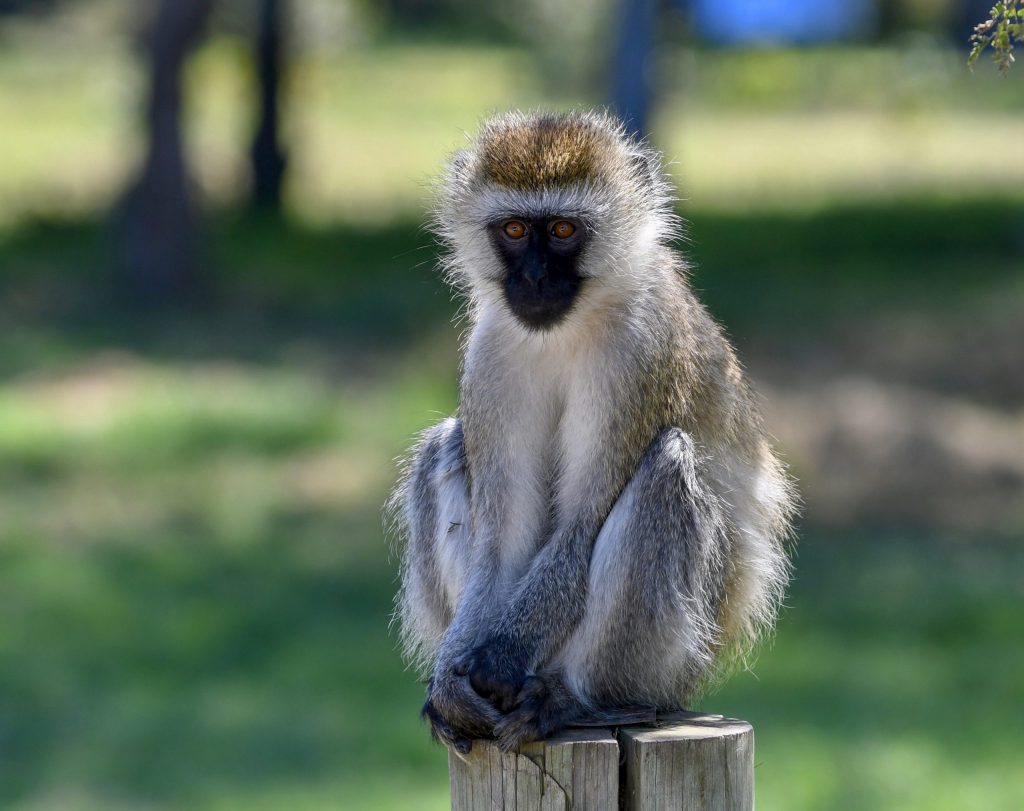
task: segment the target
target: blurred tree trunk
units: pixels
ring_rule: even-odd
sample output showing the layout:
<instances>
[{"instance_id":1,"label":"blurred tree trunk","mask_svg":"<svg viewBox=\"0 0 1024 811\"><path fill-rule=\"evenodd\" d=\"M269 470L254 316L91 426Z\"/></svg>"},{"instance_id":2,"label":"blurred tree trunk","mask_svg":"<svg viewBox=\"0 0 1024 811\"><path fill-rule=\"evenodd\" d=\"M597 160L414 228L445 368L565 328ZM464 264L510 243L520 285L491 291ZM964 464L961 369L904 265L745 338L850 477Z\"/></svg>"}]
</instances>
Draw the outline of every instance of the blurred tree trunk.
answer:
<instances>
[{"instance_id":1,"label":"blurred tree trunk","mask_svg":"<svg viewBox=\"0 0 1024 811\"><path fill-rule=\"evenodd\" d=\"M658 5L657 0L620 0L617 30L617 40L612 71L611 103L614 110L625 123L630 132L647 135L651 102L651 64L653 60L654 27Z\"/></svg>"},{"instance_id":2,"label":"blurred tree trunk","mask_svg":"<svg viewBox=\"0 0 1024 811\"><path fill-rule=\"evenodd\" d=\"M284 0L260 0L260 14L256 48L256 55L260 103L259 122L251 150L252 181L252 204L256 208L276 213L280 212L282 186L287 160L280 139L280 94L285 45L284 14Z\"/></svg>"},{"instance_id":3,"label":"blurred tree trunk","mask_svg":"<svg viewBox=\"0 0 1024 811\"><path fill-rule=\"evenodd\" d=\"M182 98L181 75L186 58L201 36L212 6L212 0L156 0L155 10L144 40L149 63L150 81L145 120L149 142L142 170L122 201L119 217L119 245L121 270L129 292L147 301L156 302L193 293L198 283L199 242L199 217L191 197L190 180L185 161L181 128Z\"/></svg>"}]
</instances>

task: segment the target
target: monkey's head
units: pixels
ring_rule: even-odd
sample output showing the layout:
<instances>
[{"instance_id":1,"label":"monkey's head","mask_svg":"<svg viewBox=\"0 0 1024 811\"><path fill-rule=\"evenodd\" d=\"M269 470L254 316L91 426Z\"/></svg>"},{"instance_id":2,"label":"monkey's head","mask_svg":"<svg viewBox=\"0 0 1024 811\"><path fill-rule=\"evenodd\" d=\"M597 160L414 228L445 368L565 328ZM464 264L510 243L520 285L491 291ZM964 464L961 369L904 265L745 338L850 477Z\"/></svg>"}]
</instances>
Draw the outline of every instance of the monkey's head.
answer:
<instances>
[{"instance_id":1,"label":"monkey's head","mask_svg":"<svg viewBox=\"0 0 1024 811\"><path fill-rule=\"evenodd\" d=\"M469 148L453 155L441 185L440 201L434 216L435 229L449 248L446 264L450 279L477 303L505 309L528 330L549 330L564 322L571 312L598 302L625 301L656 281L647 276L651 251L674 236L677 222L671 208L672 195L662 173L659 155L626 134L620 122L609 115L577 112L564 114L506 114L487 121Z\"/></svg>"}]
</instances>

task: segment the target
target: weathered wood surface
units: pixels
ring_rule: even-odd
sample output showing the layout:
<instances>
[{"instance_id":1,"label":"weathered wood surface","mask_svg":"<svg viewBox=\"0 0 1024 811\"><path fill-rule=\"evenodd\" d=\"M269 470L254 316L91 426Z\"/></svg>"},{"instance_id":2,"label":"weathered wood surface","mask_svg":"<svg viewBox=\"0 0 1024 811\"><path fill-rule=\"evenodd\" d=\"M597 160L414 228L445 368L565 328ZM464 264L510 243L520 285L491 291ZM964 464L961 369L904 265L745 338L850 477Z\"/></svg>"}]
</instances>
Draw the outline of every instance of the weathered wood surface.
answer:
<instances>
[{"instance_id":1,"label":"weathered wood surface","mask_svg":"<svg viewBox=\"0 0 1024 811\"><path fill-rule=\"evenodd\" d=\"M471 752L464 757L452 752L449 759L453 811L752 811L754 807L753 728L744 721L696 713L677 713L659 718L658 724L605 729L570 729L546 741L530 744L515 753L503 753L489 741L475 741Z\"/></svg>"},{"instance_id":2,"label":"weathered wood surface","mask_svg":"<svg viewBox=\"0 0 1024 811\"><path fill-rule=\"evenodd\" d=\"M453 811L617 811L619 788L619 750L614 737L608 729L570 729L545 741L526 745L517 753L503 753L490 742L476 740L469 755L448 754Z\"/></svg>"},{"instance_id":3,"label":"weathered wood surface","mask_svg":"<svg viewBox=\"0 0 1024 811\"><path fill-rule=\"evenodd\" d=\"M752 727L744 721L694 713L679 713L663 720L655 727L627 727L619 730L619 741L624 757L624 774L623 811L754 811L754 736Z\"/></svg>"}]
</instances>

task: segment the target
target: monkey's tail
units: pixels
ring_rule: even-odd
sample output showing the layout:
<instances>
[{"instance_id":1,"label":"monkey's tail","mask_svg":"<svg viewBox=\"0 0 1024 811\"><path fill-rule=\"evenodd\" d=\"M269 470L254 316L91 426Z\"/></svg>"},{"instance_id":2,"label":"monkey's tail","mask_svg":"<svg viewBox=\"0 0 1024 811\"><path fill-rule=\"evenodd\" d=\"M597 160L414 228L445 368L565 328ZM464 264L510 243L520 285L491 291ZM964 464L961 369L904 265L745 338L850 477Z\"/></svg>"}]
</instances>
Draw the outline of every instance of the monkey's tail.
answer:
<instances>
[{"instance_id":1,"label":"monkey's tail","mask_svg":"<svg viewBox=\"0 0 1024 811\"><path fill-rule=\"evenodd\" d=\"M589 708L571 719L568 725L576 727L594 727L621 726L639 724L652 724L656 722L657 716L656 709L653 705L618 708L596 709Z\"/></svg>"}]
</instances>

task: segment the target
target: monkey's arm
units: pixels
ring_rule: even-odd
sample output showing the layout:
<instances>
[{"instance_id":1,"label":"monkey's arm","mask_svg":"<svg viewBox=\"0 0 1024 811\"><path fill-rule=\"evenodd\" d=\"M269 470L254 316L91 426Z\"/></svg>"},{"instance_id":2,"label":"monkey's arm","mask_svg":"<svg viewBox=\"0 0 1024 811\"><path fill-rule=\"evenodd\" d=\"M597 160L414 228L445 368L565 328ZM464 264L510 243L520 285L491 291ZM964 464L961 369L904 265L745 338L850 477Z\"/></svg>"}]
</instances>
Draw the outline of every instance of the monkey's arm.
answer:
<instances>
[{"instance_id":1,"label":"monkey's arm","mask_svg":"<svg viewBox=\"0 0 1024 811\"><path fill-rule=\"evenodd\" d=\"M423 714L430 721L434 736L446 744L468 752L471 738L489 735L500 716L492 705L472 690L465 678L456 676L450 663L456 653L463 653L478 636L477 626L489 612L487 583L495 576L486 556L481 555L471 531L467 466L461 421L448 418L424 432L395 496L394 506L402 512L401 526L406 540L403 552L402 583L398 604L405 655L421 666L432 663L432 675Z\"/></svg>"},{"instance_id":2,"label":"monkey's arm","mask_svg":"<svg viewBox=\"0 0 1024 811\"><path fill-rule=\"evenodd\" d=\"M502 712L508 712L519 704L519 695L529 673L534 672L565 639L582 618L585 608L590 551L599 527L578 521L559 531L544 545L519 583L503 613L492 625L488 634L455 663L456 672L467 675L475 691L480 695L491 698Z\"/></svg>"},{"instance_id":3,"label":"monkey's arm","mask_svg":"<svg viewBox=\"0 0 1024 811\"><path fill-rule=\"evenodd\" d=\"M516 527L521 539L531 534L531 525L514 520L515 482L537 480L517 465L518 444L486 433L495 423L492 417L477 427L476 436L487 436L488 441L478 443L475 453L467 453L465 437L474 435L457 420L448 420L428 432L417 455L408 503L422 518L408 517L411 528L408 561L414 561L413 551L420 549L422 562L415 571L406 568L406 583L417 583L417 573L429 570L428 564L448 570L445 580L443 632L433 635L427 647L434 665L424 711L438 738L459 748L468 748L470 738L489 736L500 717L497 707L502 705L478 678L472 679L466 655L490 639L508 605L512 586L507 575L509 564L503 545L516 540L506 532L510 526ZM539 466L542 452L540 446L526 458ZM407 613L409 627L416 627L415 609Z\"/></svg>"},{"instance_id":4,"label":"monkey's arm","mask_svg":"<svg viewBox=\"0 0 1024 811\"><path fill-rule=\"evenodd\" d=\"M485 636L456 663L457 671L467 673L475 691L492 699L504 713L518 705L525 679L551 657L580 622L586 609L590 561L594 542L625 483L619 470L628 478L649 439L636 441L638 425L619 425L628 415L611 414L602 429L593 429L591 436L606 439L578 442L563 462L563 505L551 535L535 555L524 575L520 577ZM640 445L641 453L629 461L631 440Z\"/></svg>"}]
</instances>

